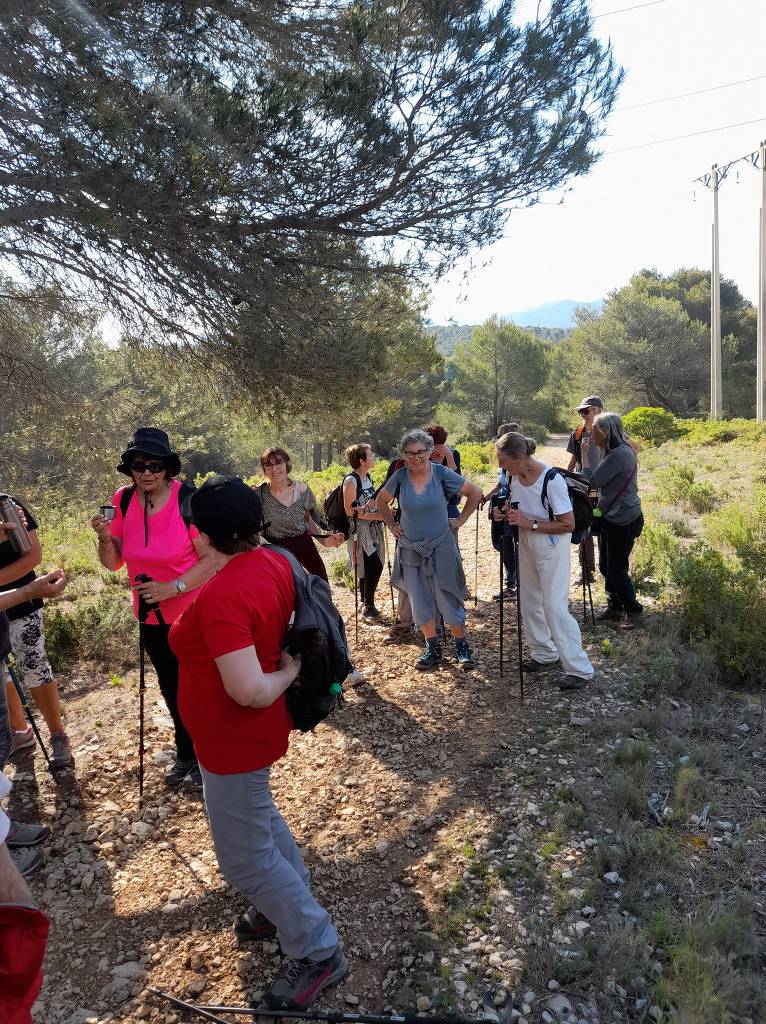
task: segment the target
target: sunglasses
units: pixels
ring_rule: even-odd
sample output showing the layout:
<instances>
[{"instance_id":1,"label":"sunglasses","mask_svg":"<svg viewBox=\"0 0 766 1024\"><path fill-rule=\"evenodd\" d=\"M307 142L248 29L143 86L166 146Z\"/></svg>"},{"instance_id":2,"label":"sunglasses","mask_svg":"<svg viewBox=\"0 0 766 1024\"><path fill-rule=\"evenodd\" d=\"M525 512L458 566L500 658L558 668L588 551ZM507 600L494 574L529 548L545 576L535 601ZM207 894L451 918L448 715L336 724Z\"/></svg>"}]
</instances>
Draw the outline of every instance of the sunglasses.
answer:
<instances>
[{"instance_id":1,"label":"sunglasses","mask_svg":"<svg viewBox=\"0 0 766 1024\"><path fill-rule=\"evenodd\" d=\"M284 463L284 459L280 458L276 458L269 461L263 462L263 468L273 467L280 465Z\"/></svg>"},{"instance_id":2,"label":"sunglasses","mask_svg":"<svg viewBox=\"0 0 766 1024\"><path fill-rule=\"evenodd\" d=\"M417 458L422 459L430 455L430 451L425 449L419 449L421 450L405 452L405 458L412 460Z\"/></svg>"},{"instance_id":3,"label":"sunglasses","mask_svg":"<svg viewBox=\"0 0 766 1024\"><path fill-rule=\"evenodd\" d=\"M166 468L165 462L161 461L143 462L135 461L129 464L129 467L131 471L138 474L142 474L148 470L151 474L157 474L163 472Z\"/></svg>"}]
</instances>

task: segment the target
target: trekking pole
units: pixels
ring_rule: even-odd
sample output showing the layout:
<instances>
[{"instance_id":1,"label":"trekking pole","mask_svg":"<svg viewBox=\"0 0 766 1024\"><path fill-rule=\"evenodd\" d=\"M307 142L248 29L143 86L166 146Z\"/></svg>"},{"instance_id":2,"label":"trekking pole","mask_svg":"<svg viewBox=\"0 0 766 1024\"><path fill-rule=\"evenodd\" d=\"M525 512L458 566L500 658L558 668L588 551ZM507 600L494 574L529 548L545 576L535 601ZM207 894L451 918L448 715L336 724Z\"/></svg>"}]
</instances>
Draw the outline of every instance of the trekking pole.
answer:
<instances>
[{"instance_id":1,"label":"trekking pole","mask_svg":"<svg viewBox=\"0 0 766 1024\"><path fill-rule=\"evenodd\" d=\"M492 1007L486 1006L481 1016L474 1018L440 1015L424 1015L405 1013L396 1013L379 1015L329 1010L302 1011L294 1010L275 1010L257 1007L220 1006L216 1005L198 1005L187 1002L153 987L148 987L149 992L171 1002L177 1006L220 1024L229 1024L214 1014L221 1013L276 1019L282 1018L309 1021L322 1021L328 1024L485 1024L489 1021L499 1021L499 1012ZM511 1015L512 1004L511 999L502 1014L506 1021Z\"/></svg>"},{"instance_id":2,"label":"trekking pole","mask_svg":"<svg viewBox=\"0 0 766 1024\"><path fill-rule=\"evenodd\" d=\"M354 511L353 519L354 527L353 555L354 571L354 586L355 608L355 641L358 645L358 550L358 512Z\"/></svg>"},{"instance_id":3,"label":"trekking pole","mask_svg":"<svg viewBox=\"0 0 766 1024\"><path fill-rule=\"evenodd\" d=\"M42 751L46 761L48 769L53 776L59 769L54 767L53 765L38 728L25 693L14 670L11 666L7 657L4 663L23 708L25 715L31 726L35 737Z\"/></svg>"},{"instance_id":4,"label":"trekking pole","mask_svg":"<svg viewBox=\"0 0 766 1024\"><path fill-rule=\"evenodd\" d=\"M513 532L514 554L514 563L516 579L517 629L518 667L520 690L520 702L523 703L524 695L524 674L523 665L522 632L521 595L519 556L519 532L518 527L514 527ZM518 502L511 503L511 508L518 508Z\"/></svg>"},{"instance_id":5,"label":"trekking pole","mask_svg":"<svg viewBox=\"0 0 766 1024\"><path fill-rule=\"evenodd\" d=\"M475 555L474 578L474 609L477 609L478 597L478 558L479 536L479 511L477 507L476 514L475 533Z\"/></svg>"},{"instance_id":6,"label":"trekking pole","mask_svg":"<svg viewBox=\"0 0 766 1024\"><path fill-rule=\"evenodd\" d=\"M582 591L583 613L583 625L587 627L587 616L586 593L588 571L586 567L585 550L584 551L583 541L580 542L580 558L582 577Z\"/></svg>"},{"instance_id":7,"label":"trekking pole","mask_svg":"<svg viewBox=\"0 0 766 1024\"><path fill-rule=\"evenodd\" d=\"M499 628L500 632L499 641L499 673L501 678L503 677L504 667L503 659L504 649L504 547L506 536L502 533L500 539L499 566L500 598L499 606L500 604Z\"/></svg>"},{"instance_id":8,"label":"trekking pole","mask_svg":"<svg viewBox=\"0 0 766 1024\"><path fill-rule=\"evenodd\" d=\"M392 582L392 573L387 533L388 533L387 529L384 524L383 528L384 542L386 558L388 573L392 612L392 616L395 624L396 618L396 609L394 595L394 590Z\"/></svg>"},{"instance_id":9,"label":"trekking pole","mask_svg":"<svg viewBox=\"0 0 766 1024\"><path fill-rule=\"evenodd\" d=\"M589 577L587 581L587 586L590 609L591 617L593 626L595 627L596 623L595 615L592 596L592 590L591 581Z\"/></svg>"}]
</instances>

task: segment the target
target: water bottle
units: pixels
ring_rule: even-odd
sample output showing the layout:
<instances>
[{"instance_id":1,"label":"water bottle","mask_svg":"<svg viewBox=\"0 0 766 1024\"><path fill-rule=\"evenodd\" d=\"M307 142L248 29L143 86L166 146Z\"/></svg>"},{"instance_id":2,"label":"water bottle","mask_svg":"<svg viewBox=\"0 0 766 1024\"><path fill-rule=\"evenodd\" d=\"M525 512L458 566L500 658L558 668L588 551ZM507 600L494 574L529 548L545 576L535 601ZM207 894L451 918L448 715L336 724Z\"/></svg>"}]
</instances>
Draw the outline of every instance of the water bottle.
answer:
<instances>
[{"instance_id":1,"label":"water bottle","mask_svg":"<svg viewBox=\"0 0 766 1024\"><path fill-rule=\"evenodd\" d=\"M31 542L16 505L11 497L6 494L0 494L0 521L14 526L17 528L8 530L7 537L13 549L19 556L31 549Z\"/></svg>"}]
</instances>

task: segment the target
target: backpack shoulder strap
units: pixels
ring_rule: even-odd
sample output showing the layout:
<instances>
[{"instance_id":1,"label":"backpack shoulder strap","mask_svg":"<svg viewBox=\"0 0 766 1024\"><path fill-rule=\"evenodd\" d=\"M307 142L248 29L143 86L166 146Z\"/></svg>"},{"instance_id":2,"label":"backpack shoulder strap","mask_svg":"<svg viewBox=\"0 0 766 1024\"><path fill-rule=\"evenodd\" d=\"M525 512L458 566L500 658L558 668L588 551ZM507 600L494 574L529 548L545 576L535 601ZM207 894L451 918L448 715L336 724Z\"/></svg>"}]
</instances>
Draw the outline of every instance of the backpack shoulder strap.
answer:
<instances>
[{"instance_id":1,"label":"backpack shoulder strap","mask_svg":"<svg viewBox=\"0 0 766 1024\"><path fill-rule=\"evenodd\" d=\"M121 514L124 519L133 496L135 492L135 484L125 486L121 493L119 502Z\"/></svg>"},{"instance_id":2,"label":"backpack shoulder strap","mask_svg":"<svg viewBox=\"0 0 766 1024\"><path fill-rule=\"evenodd\" d=\"M446 481L446 473L449 468L441 464L432 463L432 465L438 476L441 484L445 499L448 503L451 499L451 495L448 492Z\"/></svg>"},{"instance_id":3,"label":"backpack shoulder strap","mask_svg":"<svg viewBox=\"0 0 766 1024\"><path fill-rule=\"evenodd\" d=\"M554 516L550 507L550 503L548 499L548 487L550 480L562 472L556 467L553 467L546 471L543 481L541 493L541 502L544 508L547 507L550 522L554 520Z\"/></svg>"},{"instance_id":4,"label":"backpack shoulder strap","mask_svg":"<svg viewBox=\"0 0 766 1024\"><path fill-rule=\"evenodd\" d=\"M192 497L197 490L190 482L182 481L177 495L179 508L182 518L188 530L192 524L191 506L190 502Z\"/></svg>"}]
</instances>

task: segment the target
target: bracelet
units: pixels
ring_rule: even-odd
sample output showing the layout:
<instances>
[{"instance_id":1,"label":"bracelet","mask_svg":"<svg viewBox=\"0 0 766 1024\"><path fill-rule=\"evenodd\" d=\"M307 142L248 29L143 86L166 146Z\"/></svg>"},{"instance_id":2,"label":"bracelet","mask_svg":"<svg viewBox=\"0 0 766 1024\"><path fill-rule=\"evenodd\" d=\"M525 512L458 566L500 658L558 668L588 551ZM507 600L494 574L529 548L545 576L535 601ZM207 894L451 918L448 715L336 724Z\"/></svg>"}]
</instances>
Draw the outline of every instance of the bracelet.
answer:
<instances>
[{"instance_id":1,"label":"bracelet","mask_svg":"<svg viewBox=\"0 0 766 1024\"><path fill-rule=\"evenodd\" d=\"M27 599L28 602L33 602L34 600L29 588L29 584L25 585L24 589Z\"/></svg>"}]
</instances>

